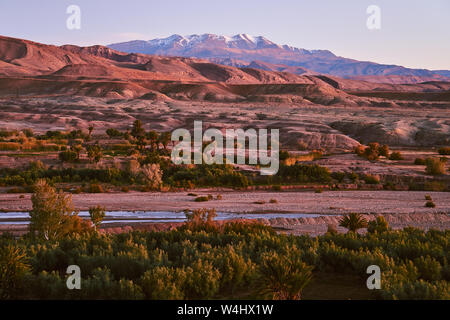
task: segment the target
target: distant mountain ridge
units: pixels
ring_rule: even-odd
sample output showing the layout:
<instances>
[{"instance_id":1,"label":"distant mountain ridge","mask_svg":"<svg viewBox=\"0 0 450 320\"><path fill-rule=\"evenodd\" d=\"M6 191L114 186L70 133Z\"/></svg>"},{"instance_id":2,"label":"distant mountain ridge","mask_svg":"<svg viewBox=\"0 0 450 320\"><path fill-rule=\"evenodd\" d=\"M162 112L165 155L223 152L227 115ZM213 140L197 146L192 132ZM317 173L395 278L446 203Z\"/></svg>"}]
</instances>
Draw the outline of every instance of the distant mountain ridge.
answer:
<instances>
[{"instance_id":1,"label":"distant mountain ridge","mask_svg":"<svg viewBox=\"0 0 450 320\"><path fill-rule=\"evenodd\" d=\"M279 45L262 36L252 36L245 34L239 34L231 37L212 34L208 34L183 36L175 34L166 38L154 39L146 41L140 40L111 44L107 47L123 52L173 56L193 57L212 60L216 63L233 66L259 68L264 70L292 72L298 74L326 74L348 78L366 76L414 76L413 82L428 81L449 81L450 70L438 70L434 71L423 69L415 69L394 65L380 64L372 62L356 60L337 56L328 50L308 50L287 45Z\"/></svg>"}]
</instances>

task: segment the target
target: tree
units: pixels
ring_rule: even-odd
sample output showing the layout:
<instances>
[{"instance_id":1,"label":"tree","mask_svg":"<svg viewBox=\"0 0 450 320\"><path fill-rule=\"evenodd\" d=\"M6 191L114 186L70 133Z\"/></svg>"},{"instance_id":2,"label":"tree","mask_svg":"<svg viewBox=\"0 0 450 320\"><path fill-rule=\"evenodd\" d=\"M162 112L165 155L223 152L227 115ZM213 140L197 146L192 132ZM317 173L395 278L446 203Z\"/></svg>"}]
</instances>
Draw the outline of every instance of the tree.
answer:
<instances>
[{"instance_id":1,"label":"tree","mask_svg":"<svg viewBox=\"0 0 450 320\"><path fill-rule=\"evenodd\" d=\"M64 162L73 162L77 160L78 158L77 153L73 151L67 150L68 151L64 151L60 152L58 156L61 161Z\"/></svg>"},{"instance_id":2,"label":"tree","mask_svg":"<svg viewBox=\"0 0 450 320\"><path fill-rule=\"evenodd\" d=\"M106 134L110 137L109 138L119 137L122 136L122 133L116 129L112 128L106 130Z\"/></svg>"},{"instance_id":3,"label":"tree","mask_svg":"<svg viewBox=\"0 0 450 320\"><path fill-rule=\"evenodd\" d=\"M445 169L445 161L440 160L442 159L431 158L427 158L426 161L426 173L432 175L441 175L445 174L446 170Z\"/></svg>"},{"instance_id":4,"label":"tree","mask_svg":"<svg viewBox=\"0 0 450 320\"><path fill-rule=\"evenodd\" d=\"M339 226L346 228L351 232L355 232L359 229L367 227L367 221L361 214L357 213L351 213L349 214L344 216L339 222Z\"/></svg>"},{"instance_id":5,"label":"tree","mask_svg":"<svg viewBox=\"0 0 450 320\"><path fill-rule=\"evenodd\" d=\"M26 254L23 250L12 245L6 245L0 248L0 299L8 299L15 298L17 293L22 287L22 281L26 273L28 273L31 269L28 263Z\"/></svg>"},{"instance_id":6,"label":"tree","mask_svg":"<svg viewBox=\"0 0 450 320\"><path fill-rule=\"evenodd\" d=\"M91 162L93 162L97 163L102 159L103 155L101 147L97 144L88 147L88 158L89 158Z\"/></svg>"},{"instance_id":7,"label":"tree","mask_svg":"<svg viewBox=\"0 0 450 320\"><path fill-rule=\"evenodd\" d=\"M389 158L389 149L388 145L382 145L379 149L379 154L384 157Z\"/></svg>"},{"instance_id":8,"label":"tree","mask_svg":"<svg viewBox=\"0 0 450 320\"><path fill-rule=\"evenodd\" d=\"M81 144L77 143L77 144L72 145L71 150L72 148L72 151L76 153L77 157L76 160L79 160L81 151L83 150L83 148Z\"/></svg>"},{"instance_id":9,"label":"tree","mask_svg":"<svg viewBox=\"0 0 450 320\"><path fill-rule=\"evenodd\" d=\"M102 222L106 214L106 210L104 207L98 206L94 206L96 207L90 207L89 209L89 213L91 221L94 226L94 229L96 232L98 228Z\"/></svg>"},{"instance_id":10,"label":"tree","mask_svg":"<svg viewBox=\"0 0 450 320\"><path fill-rule=\"evenodd\" d=\"M88 138L89 139L90 139L93 131L94 130L94 126L92 125L91 124L88 128L88 133L89 131Z\"/></svg>"},{"instance_id":11,"label":"tree","mask_svg":"<svg viewBox=\"0 0 450 320\"><path fill-rule=\"evenodd\" d=\"M70 195L66 195L60 191L59 193L43 179L37 181L34 187L34 193L31 198L32 204L32 209L30 212L30 231L34 236L37 232L38 237L41 237L47 240L52 240L57 239L73 231L74 224L77 223L76 218L78 216L74 211L72 200Z\"/></svg>"},{"instance_id":12,"label":"tree","mask_svg":"<svg viewBox=\"0 0 450 320\"><path fill-rule=\"evenodd\" d=\"M148 186L153 189L159 189L162 185L162 175L163 173L161 169L159 164L145 164L141 169L141 171L144 175L147 181Z\"/></svg>"},{"instance_id":13,"label":"tree","mask_svg":"<svg viewBox=\"0 0 450 320\"><path fill-rule=\"evenodd\" d=\"M368 222L368 227L367 231L370 233L381 233L385 232L389 230L389 225L388 223L383 216L380 216L375 219L375 220Z\"/></svg>"},{"instance_id":14,"label":"tree","mask_svg":"<svg viewBox=\"0 0 450 320\"><path fill-rule=\"evenodd\" d=\"M262 262L259 271L260 273L261 293L268 298L276 300L300 300L303 290L312 279L312 271L313 267L308 265L301 261L300 254L297 250L295 250L286 255L280 255L275 252L265 253L262 258Z\"/></svg>"},{"instance_id":15,"label":"tree","mask_svg":"<svg viewBox=\"0 0 450 320\"><path fill-rule=\"evenodd\" d=\"M162 144L165 151L167 151L167 147L168 145L171 141L171 133L169 132L163 132L162 134L161 132L159 139L161 143Z\"/></svg>"},{"instance_id":16,"label":"tree","mask_svg":"<svg viewBox=\"0 0 450 320\"><path fill-rule=\"evenodd\" d=\"M136 139L138 139L140 137L145 137L145 131L143 127L142 126L142 122L139 120L135 120L133 124L132 130L131 131L131 135Z\"/></svg>"},{"instance_id":17,"label":"tree","mask_svg":"<svg viewBox=\"0 0 450 320\"><path fill-rule=\"evenodd\" d=\"M156 131L152 130L147 133L147 137L150 141L150 145L151 143L152 150L158 149L158 133Z\"/></svg>"}]
</instances>

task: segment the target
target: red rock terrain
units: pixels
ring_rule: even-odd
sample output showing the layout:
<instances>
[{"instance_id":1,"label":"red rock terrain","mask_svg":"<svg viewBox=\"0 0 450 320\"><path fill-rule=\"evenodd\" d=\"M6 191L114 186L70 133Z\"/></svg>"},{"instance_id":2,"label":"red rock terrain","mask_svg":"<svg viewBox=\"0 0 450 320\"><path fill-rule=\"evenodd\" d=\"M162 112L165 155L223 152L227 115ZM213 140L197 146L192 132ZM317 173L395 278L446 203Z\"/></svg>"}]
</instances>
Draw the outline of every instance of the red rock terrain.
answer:
<instances>
[{"instance_id":1,"label":"red rock terrain","mask_svg":"<svg viewBox=\"0 0 450 320\"><path fill-rule=\"evenodd\" d=\"M58 47L14 38L0 37L0 96L30 96L73 95L114 98L140 98L154 100L192 100L309 103L326 105L340 103L352 105L371 105L373 101L362 96L381 98L386 97L360 93L369 91L430 92L443 93L432 101L448 100L449 83L440 82L406 85L385 84L313 75L308 70L297 67L286 67L260 62L253 62L254 68L240 68L218 64L205 60L177 57L165 57L121 52L102 46L81 47L70 45ZM358 95L351 95L344 91L358 92ZM306 75L295 74L301 72Z\"/></svg>"}]
</instances>

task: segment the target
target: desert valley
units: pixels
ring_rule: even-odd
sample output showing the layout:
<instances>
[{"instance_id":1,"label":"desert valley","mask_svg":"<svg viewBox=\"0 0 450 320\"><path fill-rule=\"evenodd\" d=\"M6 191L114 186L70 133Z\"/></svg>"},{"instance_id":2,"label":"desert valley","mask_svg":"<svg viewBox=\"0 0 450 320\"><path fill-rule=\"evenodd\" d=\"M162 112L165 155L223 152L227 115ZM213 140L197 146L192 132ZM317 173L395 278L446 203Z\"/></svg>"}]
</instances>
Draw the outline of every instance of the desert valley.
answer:
<instances>
[{"instance_id":1,"label":"desert valley","mask_svg":"<svg viewBox=\"0 0 450 320\"><path fill-rule=\"evenodd\" d=\"M415 280L435 284L434 298L448 298L448 237L450 225L450 99L450 71L436 72L377 64L338 57L326 50L310 51L276 44L262 37L201 35L185 37L175 35L169 38L85 47L71 45L55 46L0 36L0 231L5 238L27 236L31 218L28 212L35 210L37 190L57 189L72 197L73 212L80 212L77 230L82 230L94 207L104 213L95 229L119 243L130 231L160 231L160 235L149 233L155 239L143 241L148 247L175 232L185 232L190 223L201 230L228 230L227 223L237 223L235 238L243 227L254 237L298 246L308 244L307 254L302 253L302 260L321 267L332 261L334 247L328 241L340 243L349 256L360 246L369 248L371 241L379 241L381 255L391 253L383 241L431 241L440 248L428 253L422 262L421 253L410 257L396 251L392 262L383 260L392 270L392 284L378 298L411 298L397 271L413 262L419 270ZM280 169L275 176L259 176L259 165L175 165L170 160L170 152L174 146L169 134L177 128L193 129L193 121L202 121L205 128L231 129L276 128L280 133ZM307 299L373 298L359 283L347 291L340 289L345 281L356 281L353 273L327 287L330 295L325 294L318 283L304 292ZM154 293L131 291L119 297L154 298L213 298L230 296L230 279L226 286L204 295L198 291ZM354 230L342 221L350 216L366 221ZM420 275L424 265L439 268L439 276ZM391 230L375 240L376 229L386 222ZM166 258L152 247L150 254L162 267ZM365 249L359 256L374 262L379 257ZM239 283L245 285L252 266L249 261ZM143 280L151 282L165 272L159 269ZM127 242L129 252L140 252L138 246ZM190 233L183 233L183 241L194 241ZM326 279L325 268L318 273L317 279ZM217 217L218 226L211 228L212 216ZM348 262L358 273L364 267ZM239 298L255 297L241 290ZM301 240L291 240L285 234L299 236ZM215 271L200 269L214 278ZM136 265L136 279L143 274ZM356 232L351 237L345 234L348 230ZM113 269L117 279L123 274Z\"/></svg>"}]
</instances>

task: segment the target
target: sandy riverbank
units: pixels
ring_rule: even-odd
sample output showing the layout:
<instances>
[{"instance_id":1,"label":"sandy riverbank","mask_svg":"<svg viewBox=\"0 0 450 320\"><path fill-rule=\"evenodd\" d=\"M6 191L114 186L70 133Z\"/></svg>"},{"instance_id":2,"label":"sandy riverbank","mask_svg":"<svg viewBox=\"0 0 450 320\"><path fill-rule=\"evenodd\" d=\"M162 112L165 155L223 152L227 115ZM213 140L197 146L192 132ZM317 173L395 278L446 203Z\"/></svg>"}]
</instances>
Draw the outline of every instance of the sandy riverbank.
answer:
<instances>
[{"instance_id":1,"label":"sandy riverbank","mask_svg":"<svg viewBox=\"0 0 450 320\"><path fill-rule=\"evenodd\" d=\"M450 213L450 193L440 192L410 191L325 191L321 193L315 193L311 191L293 191L289 192L261 191L244 192L240 191L230 191L220 192L208 190L201 191L195 190L195 194L202 195L212 194L215 199L218 193L222 194L222 200L214 200L206 202L195 202L193 196L188 196L188 192L170 192L164 193L156 192L144 193L138 192L120 193L84 194L73 194L73 202L77 210L87 210L90 206L99 205L105 206L107 210L112 211L124 210L129 211L137 210L150 211L181 211L185 209L204 208L214 208L218 211L225 212L283 212L329 214L341 214L350 212L377 213ZM26 193L22 199L20 194L0 194L0 211L27 211L31 209L31 195ZM425 208L425 194L430 194L436 204L436 208ZM275 199L279 203L269 203L270 199ZM255 204L260 201L265 201L265 204Z\"/></svg>"}]
</instances>

